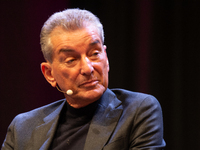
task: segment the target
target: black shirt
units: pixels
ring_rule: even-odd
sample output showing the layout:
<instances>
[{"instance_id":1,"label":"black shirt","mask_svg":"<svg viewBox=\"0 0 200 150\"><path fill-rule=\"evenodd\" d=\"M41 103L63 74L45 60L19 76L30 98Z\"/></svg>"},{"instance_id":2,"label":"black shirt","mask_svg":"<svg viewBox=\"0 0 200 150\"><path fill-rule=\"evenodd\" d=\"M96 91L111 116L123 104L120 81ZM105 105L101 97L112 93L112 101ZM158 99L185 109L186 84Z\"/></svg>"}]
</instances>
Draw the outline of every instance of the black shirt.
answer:
<instances>
[{"instance_id":1,"label":"black shirt","mask_svg":"<svg viewBox=\"0 0 200 150\"><path fill-rule=\"evenodd\" d=\"M58 124L57 129L52 142L50 146L49 150L83 150L90 123L97 107L98 103L98 101L95 102L85 107L78 109L72 107L66 102L61 112Z\"/></svg>"}]
</instances>

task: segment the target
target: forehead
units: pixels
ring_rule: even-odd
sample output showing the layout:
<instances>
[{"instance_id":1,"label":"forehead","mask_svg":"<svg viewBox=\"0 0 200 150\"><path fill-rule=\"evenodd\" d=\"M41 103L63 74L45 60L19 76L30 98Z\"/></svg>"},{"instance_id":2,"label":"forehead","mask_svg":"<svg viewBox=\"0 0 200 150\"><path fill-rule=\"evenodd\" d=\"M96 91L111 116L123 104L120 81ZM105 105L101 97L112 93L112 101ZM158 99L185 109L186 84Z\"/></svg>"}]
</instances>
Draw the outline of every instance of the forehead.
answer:
<instances>
[{"instance_id":1,"label":"forehead","mask_svg":"<svg viewBox=\"0 0 200 150\"><path fill-rule=\"evenodd\" d=\"M50 35L50 40L54 50L58 48L60 46L81 46L81 45L93 43L95 41L99 41L100 44L102 44L102 42L99 34L96 28L92 26L88 26L88 27L71 31L67 31L61 27L56 27L52 32Z\"/></svg>"}]
</instances>

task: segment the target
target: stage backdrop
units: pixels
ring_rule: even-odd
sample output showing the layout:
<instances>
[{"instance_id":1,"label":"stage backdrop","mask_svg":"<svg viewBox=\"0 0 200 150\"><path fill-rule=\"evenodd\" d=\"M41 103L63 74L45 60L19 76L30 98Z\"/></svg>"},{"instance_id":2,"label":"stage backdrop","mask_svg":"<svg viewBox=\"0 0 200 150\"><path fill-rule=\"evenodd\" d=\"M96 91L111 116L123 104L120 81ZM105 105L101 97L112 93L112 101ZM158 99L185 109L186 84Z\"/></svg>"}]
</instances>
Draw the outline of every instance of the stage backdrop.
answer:
<instances>
[{"instance_id":1,"label":"stage backdrop","mask_svg":"<svg viewBox=\"0 0 200 150\"><path fill-rule=\"evenodd\" d=\"M200 28L200 3L196 0L187 1L175 0L163 0L159 1L139 0L118 0L114 1L108 0L61 0L57 1L51 0L14 0L12 1L0 0L0 68L0 93L1 97L0 110L0 145L5 138L7 127L15 116L20 113L25 112L63 98L63 95L49 85L45 80L40 70L40 63L44 61L40 48L39 39L40 30L45 20L53 13L68 8L72 8L76 7L88 9L97 15L101 20L104 26L105 34L105 43L107 46L107 51L110 64L109 83L109 88L122 88L130 90L152 94L158 99L163 109L164 123L164 135L167 145L166 150L177 150L200 149L200 144L199 139L200 115L200 100L199 96L200 90L199 86L200 84L200 51Z\"/></svg>"}]
</instances>

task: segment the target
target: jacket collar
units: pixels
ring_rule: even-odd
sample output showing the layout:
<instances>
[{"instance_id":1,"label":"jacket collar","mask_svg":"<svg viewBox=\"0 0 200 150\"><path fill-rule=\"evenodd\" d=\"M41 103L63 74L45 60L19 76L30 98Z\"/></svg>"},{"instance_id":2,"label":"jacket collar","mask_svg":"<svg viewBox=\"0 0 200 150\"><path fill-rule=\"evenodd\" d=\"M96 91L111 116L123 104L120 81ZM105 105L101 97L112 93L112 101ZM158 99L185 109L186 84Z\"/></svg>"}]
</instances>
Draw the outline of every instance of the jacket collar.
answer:
<instances>
[{"instance_id":1,"label":"jacket collar","mask_svg":"<svg viewBox=\"0 0 200 150\"><path fill-rule=\"evenodd\" d=\"M33 149L39 149L43 150L48 149L48 148L50 145L53 138L53 136L56 130L57 125L59 118L60 115L59 115L66 101L65 99L56 102L51 106L50 106L48 110L45 111L52 112L46 116L43 120L43 123L41 125L37 126L33 135L33 141L30 142L33 143L32 148Z\"/></svg>"},{"instance_id":2,"label":"jacket collar","mask_svg":"<svg viewBox=\"0 0 200 150\"><path fill-rule=\"evenodd\" d=\"M121 104L121 101L117 99L117 98L113 92L111 90L107 89L105 93L102 96L97 110L96 111L91 123L86 140L86 141L84 149L85 150L102 149L109 139L112 134L112 133L115 128L120 117L122 113L123 108Z\"/></svg>"},{"instance_id":3,"label":"jacket collar","mask_svg":"<svg viewBox=\"0 0 200 150\"><path fill-rule=\"evenodd\" d=\"M105 144L106 144L114 129L122 113L122 109L121 101L117 99L114 93L109 89L108 88L99 100L99 103L96 111L91 122L85 144L84 149L85 150L102 149ZM33 149L37 149L46 150L50 145L52 141L54 134L56 131L57 124L59 119L60 113L66 101L64 98L63 100L56 102L55 103L53 107L49 108L49 112L52 112L46 116L43 120L44 122L40 125L36 127L31 143L35 143L32 146Z\"/></svg>"}]
</instances>

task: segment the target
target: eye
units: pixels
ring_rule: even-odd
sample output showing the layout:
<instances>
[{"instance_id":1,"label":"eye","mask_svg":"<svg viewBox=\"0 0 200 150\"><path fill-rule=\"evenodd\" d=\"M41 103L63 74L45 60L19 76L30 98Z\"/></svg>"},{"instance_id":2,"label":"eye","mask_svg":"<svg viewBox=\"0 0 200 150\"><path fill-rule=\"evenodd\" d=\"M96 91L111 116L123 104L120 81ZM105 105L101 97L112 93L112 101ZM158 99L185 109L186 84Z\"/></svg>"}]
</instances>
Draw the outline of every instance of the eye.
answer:
<instances>
[{"instance_id":1,"label":"eye","mask_svg":"<svg viewBox=\"0 0 200 150\"><path fill-rule=\"evenodd\" d=\"M96 58L99 57L100 53L100 51L99 50L95 50L91 52L91 56L92 58Z\"/></svg>"},{"instance_id":2,"label":"eye","mask_svg":"<svg viewBox=\"0 0 200 150\"><path fill-rule=\"evenodd\" d=\"M93 60L97 60L99 58L100 54L101 53L97 50L93 51L92 52L90 55L90 59Z\"/></svg>"},{"instance_id":3,"label":"eye","mask_svg":"<svg viewBox=\"0 0 200 150\"><path fill-rule=\"evenodd\" d=\"M72 60L68 60L67 63L71 63L76 60L74 59L70 59Z\"/></svg>"},{"instance_id":4,"label":"eye","mask_svg":"<svg viewBox=\"0 0 200 150\"><path fill-rule=\"evenodd\" d=\"M99 54L99 51L94 51L96 52L92 52L94 53L91 55L96 56Z\"/></svg>"},{"instance_id":5,"label":"eye","mask_svg":"<svg viewBox=\"0 0 200 150\"><path fill-rule=\"evenodd\" d=\"M75 65L75 63L77 59L73 58L69 58L68 59L67 58L65 62L68 66Z\"/></svg>"}]
</instances>

